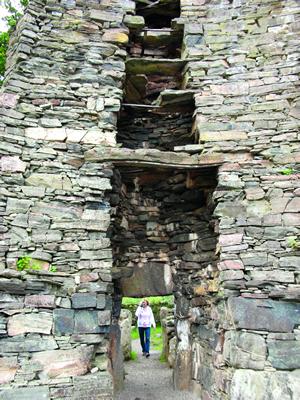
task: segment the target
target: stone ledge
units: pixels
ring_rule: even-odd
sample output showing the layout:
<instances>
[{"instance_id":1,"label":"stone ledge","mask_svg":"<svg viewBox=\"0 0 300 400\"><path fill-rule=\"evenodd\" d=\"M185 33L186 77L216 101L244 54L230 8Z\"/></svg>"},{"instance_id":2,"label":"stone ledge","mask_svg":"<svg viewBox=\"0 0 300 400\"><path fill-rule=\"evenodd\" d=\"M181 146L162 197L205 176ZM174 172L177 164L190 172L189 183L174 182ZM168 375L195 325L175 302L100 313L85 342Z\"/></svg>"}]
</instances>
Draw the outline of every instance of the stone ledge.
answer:
<instances>
[{"instance_id":1,"label":"stone ledge","mask_svg":"<svg viewBox=\"0 0 300 400\"><path fill-rule=\"evenodd\" d=\"M118 165L145 166L143 167L158 166L163 166L167 168L184 168L188 169L193 168L203 168L209 166L220 166L224 161L223 154L211 153L203 155L197 155L191 156L185 153L163 152L152 149L144 149L132 150L125 148L100 148L91 150L85 152L85 160L97 162L110 161Z\"/></svg>"}]
</instances>

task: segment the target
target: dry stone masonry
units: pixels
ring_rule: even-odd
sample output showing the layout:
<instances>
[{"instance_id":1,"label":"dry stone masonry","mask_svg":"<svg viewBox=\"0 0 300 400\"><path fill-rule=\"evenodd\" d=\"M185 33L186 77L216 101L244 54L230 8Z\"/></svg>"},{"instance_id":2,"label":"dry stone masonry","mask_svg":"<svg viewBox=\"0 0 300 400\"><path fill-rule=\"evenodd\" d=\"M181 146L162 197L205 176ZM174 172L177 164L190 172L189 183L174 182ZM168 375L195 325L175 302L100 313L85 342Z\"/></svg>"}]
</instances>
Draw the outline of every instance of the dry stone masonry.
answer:
<instances>
[{"instance_id":1,"label":"dry stone masonry","mask_svg":"<svg viewBox=\"0 0 300 400\"><path fill-rule=\"evenodd\" d=\"M300 239L299 58L300 5L298 0L86 0L31 0L10 39L4 83L0 93L1 168L0 197L0 399L112 399L116 391L122 389L124 373L119 321L122 296L175 294L174 320L176 336L169 341L175 389L190 389L201 400L240 400L299 399L300 375L300 294L299 245Z\"/></svg>"}]
</instances>

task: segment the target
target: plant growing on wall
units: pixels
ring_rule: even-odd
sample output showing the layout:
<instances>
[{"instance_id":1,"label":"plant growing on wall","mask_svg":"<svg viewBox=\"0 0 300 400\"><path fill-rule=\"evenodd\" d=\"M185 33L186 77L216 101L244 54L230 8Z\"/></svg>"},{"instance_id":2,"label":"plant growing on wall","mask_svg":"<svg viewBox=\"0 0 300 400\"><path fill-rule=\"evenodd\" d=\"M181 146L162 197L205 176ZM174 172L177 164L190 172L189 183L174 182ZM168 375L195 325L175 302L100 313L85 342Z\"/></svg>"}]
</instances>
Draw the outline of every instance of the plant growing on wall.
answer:
<instances>
[{"instance_id":1,"label":"plant growing on wall","mask_svg":"<svg viewBox=\"0 0 300 400\"><path fill-rule=\"evenodd\" d=\"M289 244L291 248L292 246L293 250L297 250L300 249L300 242L296 240L298 238L292 237L290 238L288 238Z\"/></svg>"},{"instance_id":2,"label":"plant growing on wall","mask_svg":"<svg viewBox=\"0 0 300 400\"><path fill-rule=\"evenodd\" d=\"M33 259L26 255L24 255L18 260L17 265L17 269L21 271L25 269L39 270L41 269L39 265L36 263L35 263L32 265L30 265L30 261Z\"/></svg>"},{"instance_id":3,"label":"plant growing on wall","mask_svg":"<svg viewBox=\"0 0 300 400\"><path fill-rule=\"evenodd\" d=\"M28 0L19 0L18 4L14 7L11 0L0 0L0 6L6 10L7 15L1 18L5 22L8 27L8 31L0 31L0 86L2 86L5 69L6 56L6 52L8 47L9 40L9 36L18 21L22 15L20 11L28 4Z\"/></svg>"}]
</instances>

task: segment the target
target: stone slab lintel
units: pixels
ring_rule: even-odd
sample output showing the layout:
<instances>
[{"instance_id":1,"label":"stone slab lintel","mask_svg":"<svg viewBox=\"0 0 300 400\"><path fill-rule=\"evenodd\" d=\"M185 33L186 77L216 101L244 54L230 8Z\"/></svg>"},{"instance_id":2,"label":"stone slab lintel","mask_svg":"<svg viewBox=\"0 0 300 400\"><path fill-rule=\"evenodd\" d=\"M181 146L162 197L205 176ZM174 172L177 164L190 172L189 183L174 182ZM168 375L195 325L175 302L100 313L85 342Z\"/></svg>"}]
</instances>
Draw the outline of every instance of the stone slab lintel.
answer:
<instances>
[{"instance_id":1,"label":"stone slab lintel","mask_svg":"<svg viewBox=\"0 0 300 400\"><path fill-rule=\"evenodd\" d=\"M85 152L85 160L87 161L100 162L109 161L119 165L129 165L149 167L162 166L168 168L182 168L186 169L195 168L203 168L209 166L219 166L224 162L222 154L215 153L211 153L203 155L196 155L192 156L186 153L160 152L162 151L151 149L142 149L134 150L123 148L101 148L96 150L90 150Z\"/></svg>"}]
</instances>

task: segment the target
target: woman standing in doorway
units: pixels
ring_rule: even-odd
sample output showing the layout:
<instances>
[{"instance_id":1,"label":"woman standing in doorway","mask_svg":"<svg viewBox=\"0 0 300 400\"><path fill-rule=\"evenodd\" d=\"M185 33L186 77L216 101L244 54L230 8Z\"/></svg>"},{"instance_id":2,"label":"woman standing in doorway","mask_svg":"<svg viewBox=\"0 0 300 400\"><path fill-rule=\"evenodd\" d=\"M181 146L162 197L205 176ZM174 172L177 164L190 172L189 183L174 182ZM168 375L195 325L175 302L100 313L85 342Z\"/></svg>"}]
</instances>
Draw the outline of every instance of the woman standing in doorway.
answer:
<instances>
[{"instance_id":1,"label":"woman standing in doorway","mask_svg":"<svg viewBox=\"0 0 300 400\"><path fill-rule=\"evenodd\" d=\"M140 339L142 350L142 355L148 357L150 356L149 350L150 348L150 338L151 324L154 330L156 329L156 325L151 307L149 305L149 301L145 298L143 298L140 304L137 309L135 314L138 318L138 327Z\"/></svg>"}]
</instances>

